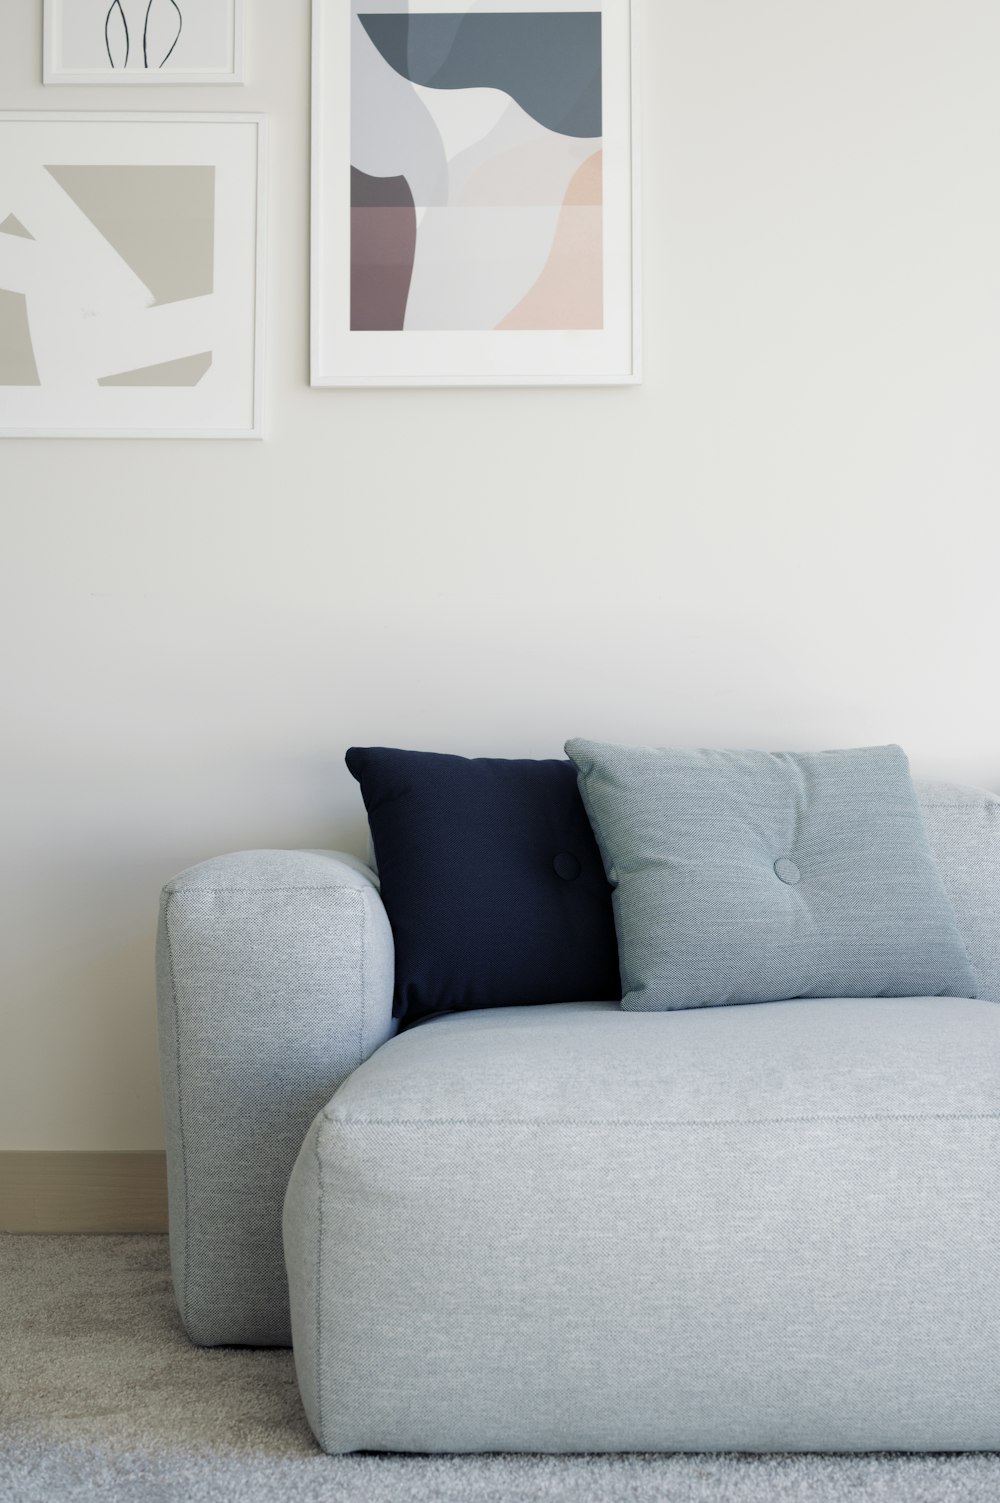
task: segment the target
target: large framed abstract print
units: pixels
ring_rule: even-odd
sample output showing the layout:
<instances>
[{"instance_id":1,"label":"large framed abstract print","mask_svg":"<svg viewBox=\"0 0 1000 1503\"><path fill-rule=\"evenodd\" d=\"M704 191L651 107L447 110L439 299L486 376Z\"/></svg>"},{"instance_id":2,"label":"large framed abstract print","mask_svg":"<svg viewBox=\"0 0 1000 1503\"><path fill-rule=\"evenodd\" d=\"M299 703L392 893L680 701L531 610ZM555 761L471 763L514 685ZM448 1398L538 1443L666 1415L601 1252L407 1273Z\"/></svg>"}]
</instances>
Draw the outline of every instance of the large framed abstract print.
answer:
<instances>
[{"instance_id":1,"label":"large framed abstract print","mask_svg":"<svg viewBox=\"0 0 1000 1503\"><path fill-rule=\"evenodd\" d=\"M321 386L621 384L639 380L636 46L632 0L313 0L312 383Z\"/></svg>"},{"instance_id":2,"label":"large framed abstract print","mask_svg":"<svg viewBox=\"0 0 1000 1503\"><path fill-rule=\"evenodd\" d=\"M0 435L13 436L214 437L261 437L263 308L264 120L256 115L0 113Z\"/></svg>"}]
</instances>

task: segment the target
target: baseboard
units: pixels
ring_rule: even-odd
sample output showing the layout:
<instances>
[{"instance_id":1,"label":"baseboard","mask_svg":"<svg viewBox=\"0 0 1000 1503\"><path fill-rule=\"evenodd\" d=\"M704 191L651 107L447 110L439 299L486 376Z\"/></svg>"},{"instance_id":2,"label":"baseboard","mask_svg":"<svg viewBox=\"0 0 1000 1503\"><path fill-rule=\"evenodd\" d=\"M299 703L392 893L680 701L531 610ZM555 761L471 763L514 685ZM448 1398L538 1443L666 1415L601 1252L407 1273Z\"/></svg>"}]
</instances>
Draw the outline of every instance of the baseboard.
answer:
<instances>
[{"instance_id":1,"label":"baseboard","mask_svg":"<svg viewBox=\"0 0 1000 1503\"><path fill-rule=\"evenodd\" d=\"M167 1230L166 1160L163 1151L96 1152L0 1151L0 1231L18 1233L161 1233Z\"/></svg>"}]
</instances>

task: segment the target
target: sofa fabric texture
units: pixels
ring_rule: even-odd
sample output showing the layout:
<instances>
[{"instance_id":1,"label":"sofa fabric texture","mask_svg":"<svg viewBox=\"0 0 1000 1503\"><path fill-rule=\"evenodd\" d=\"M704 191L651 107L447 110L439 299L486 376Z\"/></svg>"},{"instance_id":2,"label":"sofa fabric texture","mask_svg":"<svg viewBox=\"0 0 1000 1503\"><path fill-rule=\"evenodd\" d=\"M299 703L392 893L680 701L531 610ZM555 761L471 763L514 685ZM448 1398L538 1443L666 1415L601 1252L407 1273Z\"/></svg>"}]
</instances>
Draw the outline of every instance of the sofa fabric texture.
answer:
<instances>
[{"instance_id":1,"label":"sofa fabric texture","mask_svg":"<svg viewBox=\"0 0 1000 1503\"><path fill-rule=\"evenodd\" d=\"M916 784L924 825L978 983L978 995L1000 1003L1000 797L986 790L942 781L923 781Z\"/></svg>"},{"instance_id":2,"label":"sofa fabric texture","mask_svg":"<svg viewBox=\"0 0 1000 1503\"><path fill-rule=\"evenodd\" d=\"M323 852L253 851L211 860L176 877L162 895L157 950L161 1076L166 1118L171 1262L175 1292L185 1327L198 1344L289 1345L288 1293L280 1237L280 1209L292 1166L309 1123L337 1085L391 1035L392 939L373 874L352 857Z\"/></svg>"},{"instance_id":3,"label":"sofa fabric texture","mask_svg":"<svg viewBox=\"0 0 1000 1503\"><path fill-rule=\"evenodd\" d=\"M751 751L684 751L573 740L567 743L613 891L625 1009L646 1011L829 996L976 996L977 983L928 841L905 754L896 746L804 754Z\"/></svg>"},{"instance_id":4,"label":"sofa fabric texture","mask_svg":"<svg viewBox=\"0 0 1000 1503\"><path fill-rule=\"evenodd\" d=\"M284 1210L297 1374L307 1413L321 1445L334 1451L958 1450L1000 1448L1000 1302L996 1250L1000 1137L1000 1006L985 1001L924 998L812 1000L643 1015L600 1004L472 1013L431 1020L391 1041L349 1079L313 1124L293 1172Z\"/></svg>"},{"instance_id":5,"label":"sofa fabric texture","mask_svg":"<svg viewBox=\"0 0 1000 1503\"><path fill-rule=\"evenodd\" d=\"M351 748L346 758L349 771L358 779L367 810L384 902L393 932L396 958L394 1014L408 1022L441 1011L586 1000L616 1000L621 996L616 938L607 879L569 761L481 759L383 748Z\"/></svg>"},{"instance_id":6,"label":"sofa fabric texture","mask_svg":"<svg viewBox=\"0 0 1000 1503\"><path fill-rule=\"evenodd\" d=\"M291 1166L317 1112L352 1069L392 1034L393 946L375 875L352 858L317 852L251 851L211 860L182 874L167 886L162 899L157 971L161 1066L165 1112L174 1288L189 1335L200 1344L289 1345L291 1340L287 1283L280 1236L281 1207ZM980 982L980 995L1000 1003L1000 798L984 790L945 783L919 784L922 812L932 847ZM629 1101L630 1081L618 1080L623 1103Z\"/></svg>"}]
</instances>

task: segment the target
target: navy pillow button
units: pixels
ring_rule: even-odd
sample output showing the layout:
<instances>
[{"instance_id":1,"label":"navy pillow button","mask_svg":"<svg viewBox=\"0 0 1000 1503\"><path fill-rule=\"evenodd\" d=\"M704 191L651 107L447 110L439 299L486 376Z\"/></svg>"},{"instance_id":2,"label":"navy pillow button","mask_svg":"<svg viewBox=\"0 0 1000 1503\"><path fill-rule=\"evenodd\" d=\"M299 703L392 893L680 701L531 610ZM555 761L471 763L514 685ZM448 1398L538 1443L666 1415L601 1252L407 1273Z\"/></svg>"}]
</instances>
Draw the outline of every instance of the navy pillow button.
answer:
<instances>
[{"instance_id":1,"label":"navy pillow button","mask_svg":"<svg viewBox=\"0 0 1000 1503\"><path fill-rule=\"evenodd\" d=\"M788 858L780 858L774 864L774 870L779 879L788 885L795 885L801 880L801 873L797 865Z\"/></svg>"},{"instance_id":2,"label":"navy pillow button","mask_svg":"<svg viewBox=\"0 0 1000 1503\"><path fill-rule=\"evenodd\" d=\"M559 853L554 859L553 864L556 874L565 881L573 881L581 875L581 866L578 860L573 855L566 853Z\"/></svg>"}]
</instances>

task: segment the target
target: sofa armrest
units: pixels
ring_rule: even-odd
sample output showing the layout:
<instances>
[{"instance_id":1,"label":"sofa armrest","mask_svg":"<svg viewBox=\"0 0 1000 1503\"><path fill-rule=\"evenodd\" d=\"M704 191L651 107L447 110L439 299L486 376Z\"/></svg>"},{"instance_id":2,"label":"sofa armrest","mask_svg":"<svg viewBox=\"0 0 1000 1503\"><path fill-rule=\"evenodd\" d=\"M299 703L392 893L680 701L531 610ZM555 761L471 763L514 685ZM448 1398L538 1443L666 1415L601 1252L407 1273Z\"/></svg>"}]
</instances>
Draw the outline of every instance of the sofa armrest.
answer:
<instances>
[{"instance_id":1,"label":"sofa armrest","mask_svg":"<svg viewBox=\"0 0 1000 1503\"><path fill-rule=\"evenodd\" d=\"M327 852L263 850L220 857L181 873L162 893L157 948L157 988L162 1083L166 1118L171 1262L177 1301L186 1330L198 1344L290 1345L291 1338L287 1287L281 1241L281 1212L287 1181L310 1123L343 1080L392 1034L393 942L374 873L350 856Z\"/></svg>"}]
</instances>

